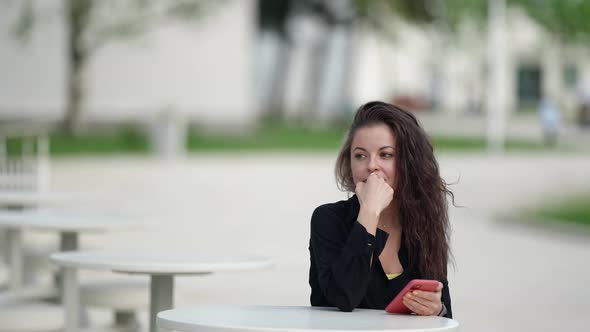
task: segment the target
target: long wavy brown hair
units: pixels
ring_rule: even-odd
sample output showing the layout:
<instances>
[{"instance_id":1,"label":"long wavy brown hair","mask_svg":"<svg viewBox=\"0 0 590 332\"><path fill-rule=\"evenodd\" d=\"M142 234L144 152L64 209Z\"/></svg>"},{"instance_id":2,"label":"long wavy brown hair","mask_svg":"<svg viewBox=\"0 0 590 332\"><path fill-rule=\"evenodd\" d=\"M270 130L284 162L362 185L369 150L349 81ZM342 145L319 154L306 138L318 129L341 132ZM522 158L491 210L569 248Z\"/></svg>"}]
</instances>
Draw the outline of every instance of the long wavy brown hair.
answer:
<instances>
[{"instance_id":1,"label":"long wavy brown hair","mask_svg":"<svg viewBox=\"0 0 590 332\"><path fill-rule=\"evenodd\" d=\"M394 197L399 207L399 217L409 254L411 267L416 269L423 278L446 280L448 262L453 259L450 250L450 227L448 217L447 196L451 197L454 204L454 195L447 187L447 183L441 178L438 163L434 155L433 147L428 137L413 114L394 105L382 102L369 102L358 109L337 159L335 173L339 189L354 193L356 185L353 180L351 168L351 144L357 130L363 127L378 124L385 124L392 129L396 142L396 179Z\"/></svg>"}]
</instances>

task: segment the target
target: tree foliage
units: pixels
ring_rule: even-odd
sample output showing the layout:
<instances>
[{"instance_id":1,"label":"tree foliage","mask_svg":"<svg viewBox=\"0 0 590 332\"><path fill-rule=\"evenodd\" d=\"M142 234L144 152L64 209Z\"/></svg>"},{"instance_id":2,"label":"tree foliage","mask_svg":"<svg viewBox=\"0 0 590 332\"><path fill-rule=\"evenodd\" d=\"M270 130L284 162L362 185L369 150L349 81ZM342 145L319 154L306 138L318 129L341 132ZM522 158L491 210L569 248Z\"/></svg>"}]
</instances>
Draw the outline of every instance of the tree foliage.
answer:
<instances>
[{"instance_id":1,"label":"tree foliage","mask_svg":"<svg viewBox=\"0 0 590 332\"><path fill-rule=\"evenodd\" d=\"M561 40L573 42L587 42L590 38L590 1L586 0L506 0L508 6L521 8L534 20L550 33L558 36ZM476 22L486 23L488 4L490 0L445 0L444 4L446 8L447 18L451 26L456 26L461 20L467 16L473 17Z\"/></svg>"},{"instance_id":2,"label":"tree foliage","mask_svg":"<svg viewBox=\"0 0 590 332\"><path fill-rule=\"evenodd\" d=\"M590 1L584 0L509 0L510 4L522 7L528 14L550 32L556 35L561 39L565 41L582 42L590 40Z\"/></svg>"}]
</instances>

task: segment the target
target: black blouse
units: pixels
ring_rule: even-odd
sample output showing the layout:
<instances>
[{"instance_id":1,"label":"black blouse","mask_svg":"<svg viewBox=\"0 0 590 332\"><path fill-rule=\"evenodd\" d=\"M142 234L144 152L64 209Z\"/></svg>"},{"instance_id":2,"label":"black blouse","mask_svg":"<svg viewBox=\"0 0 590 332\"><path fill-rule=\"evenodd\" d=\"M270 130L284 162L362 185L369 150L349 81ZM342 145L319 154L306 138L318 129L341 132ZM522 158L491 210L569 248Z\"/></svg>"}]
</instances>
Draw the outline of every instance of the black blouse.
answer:
<instances>
[{"instance_id":1,"label":"black blouse","mask_svg":"<svg viewBox=\"0 0 590 332\"><path fill-rule=\"evenodd\" d=\"M387 277L378 258L384 247L389 234L378 228L375 236L367 232L365 228L357 220L360 208L357 196L353 197L347 200L320 206L314 211L311 221L311 235L309 247L311 264L309 276L309 283L311 287L311 306L334 306L343 311L351 311L355 308L384 309L411 279L422 279L412 263L411 256L404 244L404 236L402 231L402 238L398 256L404 270L402 274L390 281ZM445 317L452 318L451 302L447 280L439 280L443 283L442 300L447 310Z\"/></svg>"}]
</instances>

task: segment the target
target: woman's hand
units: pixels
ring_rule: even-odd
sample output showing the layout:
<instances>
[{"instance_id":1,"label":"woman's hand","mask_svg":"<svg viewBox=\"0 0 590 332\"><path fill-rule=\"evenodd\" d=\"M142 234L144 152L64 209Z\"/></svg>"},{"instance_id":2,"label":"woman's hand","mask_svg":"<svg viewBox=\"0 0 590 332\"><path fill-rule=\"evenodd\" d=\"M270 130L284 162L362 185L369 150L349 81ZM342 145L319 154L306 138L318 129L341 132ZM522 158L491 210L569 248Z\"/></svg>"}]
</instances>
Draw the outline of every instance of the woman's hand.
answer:
<instances>
[{"instance_id":1,"label":"woman's hand","mask_svg":"<svg viewBox=\"0 0 590 332\"><path fill-rule=\"evenodd\" d=\"M392 202L394 190L376 173L371 173L365 182L360 182L356 184L355 192L357 195L361 206L366 208L373 213L379 214Z\"/></svg>"},{"instance_id":2,"label":"woman's hand","mask_svg":"<svg viewBox=\"0 0 590 332\"><path fill-rule=\"evenodd\" d=\"M419 315L426 316L437 316L442 310L441 296L441 292L443 287L442 283L439 282L436 292L432 292L426 291L415 290L404 295L403 300L404 305L408 308L413 312Z\"/></svg>"}]
</instances>

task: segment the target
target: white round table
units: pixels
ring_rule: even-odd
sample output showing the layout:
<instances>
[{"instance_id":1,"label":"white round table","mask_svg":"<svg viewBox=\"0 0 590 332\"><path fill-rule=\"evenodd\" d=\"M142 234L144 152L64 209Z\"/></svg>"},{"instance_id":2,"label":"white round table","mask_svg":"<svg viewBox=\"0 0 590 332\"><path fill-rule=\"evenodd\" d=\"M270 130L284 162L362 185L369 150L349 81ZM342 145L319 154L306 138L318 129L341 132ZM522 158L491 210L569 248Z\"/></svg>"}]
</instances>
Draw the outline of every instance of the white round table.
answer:
<instances>
[{"instance_id":1,"label":"white round table","mask_svg":"<svg viewBox=\"0 0 590 332\"><path fill-rule=\"evenodd\" d=\"M55 202L64 199L65 195L57 193L29 191L0 191L0 206L12 209L21 210L30 207L37 207L46 204Z\"/></svg>"},{"instance_id":2,"label":"white round table","mask_svg":"<svg viewBox=\"0 0 590 332\"><path fill-rule=\"evenodd\" d=\"M318 307L276 306L205 306L193 308L176 309L159 312L156 325L161 329L185 332L328 332L386 332L449 331L457 329L459 325L457 321L442 317L389 314L382 310L356 309L352 312L342 312L336 308Z\"/></svg>"},{"instance_id":3,"label":"white round table","mask_svg":"<svg viewBox=\"0 0 590 332\"><path fill-rule=\"evenodd\" d=\"M150 276L150 332L156 331L156 316L158 312L173 308L174 275L194 275L225 271L253 270L270 267L273 263L270 258L257 256L203 256L186 252L162 251L102 251L88 251L57 253L50 256L53 261L65 268L63 295L66 312L66 331L77 331L79 324L78 320L79 294L77 279L77 268L100 269L105 269L123 273L146 274Z\"/></svg>"},{"instance_id":4,"label":"white round table","mask_svg":"<svg viewBox=\"0 0 590 332\"><path fill-rule=\"evenodd\" d=\"M71 251L79 249L79 233L98 233L128 229L139 226L139 221L130 219L96 214L80 211L48 210L26 210L22 211L0 211L0 229L6 230L7 249L10 267L10 286L12 290L20 290L23 285L23 254L22 235L25 230L35 230L56 232L60 234L60 251Z\"/></svg>"}]
</instances>

